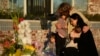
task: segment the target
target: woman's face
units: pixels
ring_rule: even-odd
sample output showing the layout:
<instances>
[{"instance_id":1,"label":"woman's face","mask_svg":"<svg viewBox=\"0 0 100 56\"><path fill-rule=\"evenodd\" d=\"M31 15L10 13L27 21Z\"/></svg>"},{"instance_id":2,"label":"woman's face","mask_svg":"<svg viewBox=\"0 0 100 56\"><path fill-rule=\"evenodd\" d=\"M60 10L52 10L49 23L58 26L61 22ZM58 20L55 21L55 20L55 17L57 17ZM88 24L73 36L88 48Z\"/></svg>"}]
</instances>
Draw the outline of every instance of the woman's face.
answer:
<instances>
[{"instance_id":1,"label":"woman's face","mask_svg":"<svg viewBox=\"0 0 100 56\"><path fill-rule=\"evenodd\" d=\"M77 26L77 19L75 19L71 18L70 22L72 26Z\"/></svg>"}]
</instances>

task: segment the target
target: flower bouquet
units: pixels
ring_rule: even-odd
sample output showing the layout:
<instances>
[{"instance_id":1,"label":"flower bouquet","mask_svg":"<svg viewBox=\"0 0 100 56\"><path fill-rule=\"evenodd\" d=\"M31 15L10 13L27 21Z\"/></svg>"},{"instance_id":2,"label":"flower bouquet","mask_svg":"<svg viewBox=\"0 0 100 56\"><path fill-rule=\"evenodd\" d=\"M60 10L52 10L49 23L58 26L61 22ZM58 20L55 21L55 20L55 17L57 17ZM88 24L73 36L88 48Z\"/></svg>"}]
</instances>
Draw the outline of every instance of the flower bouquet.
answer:
<instances>
[{"instance_id":1,"label":"flower bouquet","mask_svg":"<svg viewBox=\"0 0 100 56\"><path fill-rule=\"evenodd\" d=\"M30 25L27 21L22 18L19 18L15 15L12 16L13 22L13 26L14 32L12 37L5 36L7 37L5 39L0 41L3 45L2 45L4 49L4 51L2 55L0 56L25 56L30 55L31 56L36 55L35 50L36 52L35 46L32 45L31 34L30 35L31 31L31 30L29 26Z\"/></svg>"}]
</instances>

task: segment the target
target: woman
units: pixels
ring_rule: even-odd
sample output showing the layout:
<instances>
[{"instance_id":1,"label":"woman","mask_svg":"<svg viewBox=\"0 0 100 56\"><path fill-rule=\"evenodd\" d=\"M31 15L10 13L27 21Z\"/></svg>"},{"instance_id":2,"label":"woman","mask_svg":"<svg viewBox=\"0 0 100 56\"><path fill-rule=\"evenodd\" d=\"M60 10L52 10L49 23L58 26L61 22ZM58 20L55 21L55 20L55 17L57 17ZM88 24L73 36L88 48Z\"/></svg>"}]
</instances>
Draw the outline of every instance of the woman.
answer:
<instances>
[{"instance_id":1,"label":"woman","mask_svg":"<svg viewBox=\"0 0 100 56\"><path fill-rule=\"evenodd\" d=\"M97 50L95 44L92 33L89 28L86 32L85 28L86 29L88 25L85 23L84 22L80 16L77 14L75 13L71 15L70 18L70 22L72 26L77 27L77 26L81 28L81 33L80 38L76 38L75 41L76 42L78 43L79 56L92 56L90 55L94 56L98 56Z\"/></svg>"},{"instance_id":2,"label":"woman","mask_svg":"<svg viewBox=\"0 0 100 56\"><path fill-rule=\"evenodd\" d=\"M70 11L70 15L74 14L75 13L79 14L83 21L84 21L89 27L90 23L88 20L81 11L77 10L75 7L71 7ZM70 33L74 27L72 25L71 26L69 22L68 25L68 33Z\"/></svg>"},{"instance_id":3,"label":"woman","mask_svg":"<svg viewBox=\"0 0 100 56\"><path fill-rule=\"evenodd\" d=\"M57 11L59 15L58 20L55 26L56 26L56 36L55 40L56 44L56 55L59 56L64 56L62 55L63 49L65 46L66 39L68 35L67 34L67 24L66 20L68 16L69 18L69 15L70 7L68 3L62 3L59 7Z\"/></svg>"}]
</instances>

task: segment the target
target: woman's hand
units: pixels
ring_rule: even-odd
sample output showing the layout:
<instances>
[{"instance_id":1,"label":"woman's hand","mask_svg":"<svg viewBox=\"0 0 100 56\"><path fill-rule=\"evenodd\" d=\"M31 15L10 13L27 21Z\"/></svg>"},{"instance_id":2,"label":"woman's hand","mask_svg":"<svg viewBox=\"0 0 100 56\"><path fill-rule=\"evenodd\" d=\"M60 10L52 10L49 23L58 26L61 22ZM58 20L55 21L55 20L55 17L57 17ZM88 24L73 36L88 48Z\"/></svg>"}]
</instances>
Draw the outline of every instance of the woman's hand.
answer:
<instances>
[{"instance_id":1,"label":"woman's hand","mask_svg":"<svg viewBox=\"0 0 100 56\"><path fill-rule=\"evenodd\" d=\"M90 29L89 26L84 26L83 29L84 34L85 33Z\"/></svg>"},{"instance_id":2,"label":"woman's hand","mask_svg":"<svg viewBox=\"0 0 100 56\"><path fill-rule=\"evenodd\" d=\"M61 27L62 29L61 24L57 23L55 24L56 28L61 29Z\"/></svg>"}]
</instances>

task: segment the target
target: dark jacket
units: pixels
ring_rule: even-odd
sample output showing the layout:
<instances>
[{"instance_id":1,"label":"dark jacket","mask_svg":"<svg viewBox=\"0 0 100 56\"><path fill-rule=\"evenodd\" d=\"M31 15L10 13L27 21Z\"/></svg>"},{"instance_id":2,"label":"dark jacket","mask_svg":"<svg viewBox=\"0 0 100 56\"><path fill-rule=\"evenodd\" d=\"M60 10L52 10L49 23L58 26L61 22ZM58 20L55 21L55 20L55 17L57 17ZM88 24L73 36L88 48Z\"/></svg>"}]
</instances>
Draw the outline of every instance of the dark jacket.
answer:
<instances>
[{"instance_id":1,"label":"dark jacket","mask_svg":"<svg viewBox=\"0 0 100 56\"><path fill-rule=\"evenodd\" d=\"M79 56L98 56L98 55L95 43L93 37L92 33L89 29L86 33L82 33L79 39L77 39L79 52Z\"/></svg>"}]
</instances>

